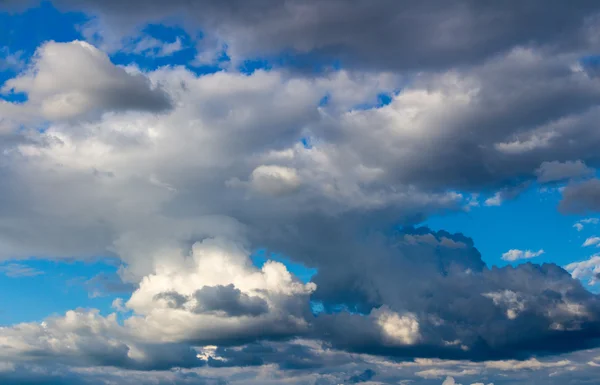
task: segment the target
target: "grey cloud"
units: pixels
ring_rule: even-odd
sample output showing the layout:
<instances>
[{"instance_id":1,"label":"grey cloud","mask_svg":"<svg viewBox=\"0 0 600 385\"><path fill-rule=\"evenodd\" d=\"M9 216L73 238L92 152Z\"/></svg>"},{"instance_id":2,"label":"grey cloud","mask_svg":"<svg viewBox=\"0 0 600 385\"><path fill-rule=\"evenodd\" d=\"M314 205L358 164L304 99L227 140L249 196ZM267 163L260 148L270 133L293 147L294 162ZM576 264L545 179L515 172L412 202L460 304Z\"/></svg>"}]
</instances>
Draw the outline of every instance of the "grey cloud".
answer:
<instances>
[{"instance_id":1,"label":"grey cloud","mask_svg":"<svg viewBox=\"0 0 600 385\"><path fill-rule=\"evenodd\" d=\"M231 316L242 316L240 315L257 316L265 313L269 310L266 301L258 297L249 296L230 284L227 286L218 286L212 287L206 286L196 292L194 296L198 303L198 307L193 310L197 312L214 311L222 311Z\"/></svg>"},{"instance_id":2,"label":"grey cloud","mask_svg":"<svg viewBox=\"0 0 600 385\"><path fill-rule=\"evenodd\" d=\"M123 281L119 275L115 273L112 274L103 272L95 276L84 282L85 287L91 295L95 297L110 294L117 294L130 293L136 289L136 285Z\"/></svg>"},{"instance_id":3,"label":"grey cloud","mask_svg":"<svg viewBox=\"0 0 600 385\"><path fill-rule=\"evenodd\" d=\"M600 211L600 180L596 179L592 179L585 182L570 184L565 187L562 193L562 199L559 205L559 210L564 213L574 213L578 214L590 212L596 212Z\"/></svg>"},{"instance_id":4,"label":"grey cloud","mask_svg":"<svg viewBox=\"0 0 600 385\"><path fill-rule=\"evenodd\" d=\"M289 1L263 0L250 4L243 1L222 2L210 0L196 2L159 0L139 2L56 0L57 5L85 11L101 16L113 29L131 31L131 26L154 22L171 15L179 15L185 18L188 28L211 32L228 43L232 54L248 57L293 52L309 64L341 59L344 65L371 69L418 70L447 68L470 65L517 46L539 46L554 52L576 50L593 45L594 29L597 25L598 4L592 1L582 1L572 6L559 1L546 2L534 0L485 3L462 0L420 2L384 0L373 1L357 0L350 2L338 0L316 1Z\"/></svg>"},{"instance_id":5,"label":"grey cloud","mask_svg":"<svg viewBox=\"0 0 600 385\"><path fill-rule=\"evenodd\" d=\"M489 268L484 265L477 250L461 236L443 236L461 242L471 246L461 249L445 248L428 242L416 243L400 243L396 240L372 239L367 250L350 246L344 255L344 270L334 264L321 264L314 280L318 287L312 298L322 302L326 312L317 316L315 322L318 335L332 342L334 346L352 351L404 357L426 357L461 358L475 360L514 358L524 359L533 354L555 353L592 347L599 333L600 301L562 268L552 264L535 265L528 263L513 267ZM410 324L403 317L410 312L418 323L418 339L399 339L397 343L386 342L386 328L382 329L382 313L373 311L384 307L397 316L388 317L399 333L409 333ZM508 291L513 299L500 301L492 300L488 293L502 293ZM429 230L417 229L416 234L428 234ZM438 239L443 235L432 233ZM369 263L361 263L366 257Z\"/></svg>"},{"instance_id":6,"label":"grey cloud","mask_svg":"<svg viewBox=\"0 0 600 385\"><path fill-rule=\"evenodd\" d=\"M353 384L356 383L360 383L370 381L376 374L376 372L370 369L366 369L365 371L360 374L356 375L353 376L348 379L348 382Z\"/></svg>"},{"instance_id":7,"label":"grey cloud","mask_svg":"<svg viewBox=\"0 0 600 385\"><path fill-rule=\"evenodd\" d=\"M543 162L536 171L537 181L541 183L559 182L574 178L579 178L592 176L594 174L594 170L586 166L584 162L577 160L578 161L556 162L558 161L548 162Z\"/></svg>"},{"instance_id":8,"label":"grey cloud","mask_svg":"<svg viewBox=\"0 0 600 385\"><path fill-rule=\"evenodd\" d=\"M258 316L268 311L268 304L263 299L243 293L232 284L225 286L221 285L215 286L205 286L198 290L191 296L185 296L175 292L166 292L155 295L155 300L167 300L171 308L182 308L184 305L192 300L196 301L191 311L195 313L216 312L223 312L229 316L235 317L242 316Z\"/></svg>"}]
</instances>

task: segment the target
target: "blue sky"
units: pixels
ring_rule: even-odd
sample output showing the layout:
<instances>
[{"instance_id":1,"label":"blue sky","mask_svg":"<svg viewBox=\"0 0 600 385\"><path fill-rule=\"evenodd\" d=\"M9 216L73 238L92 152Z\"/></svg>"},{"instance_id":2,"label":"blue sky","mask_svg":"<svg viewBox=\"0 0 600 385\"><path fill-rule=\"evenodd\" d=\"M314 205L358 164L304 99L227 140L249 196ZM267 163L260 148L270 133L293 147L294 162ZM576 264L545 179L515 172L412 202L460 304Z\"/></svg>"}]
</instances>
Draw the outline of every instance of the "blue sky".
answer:
<instances>
[{"instance_id":1,"label":"blue sky","mask_svg":"<svg viewBox=\"0 0 600 385\"><path fill-rule=\"evenodd\" d=\"M39 383L40 373L61 384L145 383L150 377L162 384L294 384L327 385L350 383L453 385L585 384L599 375L600 265L600 190L597 121L600 114L600 81L594 31L600 33L600 8L595 5L517 10L507 2L477 6L461 0L425 2L421 8L361 0L352 9L337 1L282 3L269 0L260 5L155 0L124 3L58 0L0 5L0 223L0 293L0 343L10 354L0 353L0 384Z\"/></svg>"}]
</instances>

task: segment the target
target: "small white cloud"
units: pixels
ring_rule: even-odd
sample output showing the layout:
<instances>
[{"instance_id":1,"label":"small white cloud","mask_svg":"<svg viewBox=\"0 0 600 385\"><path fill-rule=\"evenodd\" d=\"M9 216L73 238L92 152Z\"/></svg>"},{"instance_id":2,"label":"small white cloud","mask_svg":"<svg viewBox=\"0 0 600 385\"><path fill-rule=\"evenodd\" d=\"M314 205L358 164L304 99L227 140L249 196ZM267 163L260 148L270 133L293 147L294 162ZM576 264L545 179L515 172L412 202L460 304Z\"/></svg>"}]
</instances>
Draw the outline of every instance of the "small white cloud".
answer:
<instances>
[{"instance_id":1,"label":"small white cloud","mask_svg":"<svg viewBox=\"0 0 600 385\"><path fill-rule=\"evenodd\" d=\"M502 259L506 261L513 261L525 259L530 259L541 255L546 252L542 249L537 251L525 250L525 251L517 249L512 249L502 254Z\"/></svg>"},{"instance_id":2,"label":"small white cloud","mask_svg":"<svg viewBox=\"0 0 600 385\"><path fill-rule=\"evenodd\" d=\"M600 247L600 237L594 236L595 237L590 237L586 239L582 246L585 247L592 246L596 245L594 246Z\"/></svg>"},{"instance_id":3,"label":"small white cloud","mask_svg":"<svg viewBox=\"0 0 600 385\"><path fill-rule=\"evenodd\" d=\"M254 169L250 177L250 182L253 189L262 193L273 195L283 195L288 194L298 189L301 184L301 180L296 170L292 168L273 165L262 165Z\"/></svg>"},{"instance_id":4,"label":"small white cloud","mask_svg":"<svg viewBox=\"0 0 600 385\"><path fill-rule=\"evenodd\" d=\"M414 314L408 313L401 315L386 308L382 308L372 312L372 315L376 317L378 324L389 343L394 345L398 344L403 345L413 345L421 338L419 330L420 328L418 320Z\"/></svg>"},{"instance_id":5,"label":"small white cloud","mask_svg":"<svg viewBox=\"0 0 600 385\"><path fill-rule=\"evenodd\" d=\"M596 225L597 224L600 222L600 219L598 218L587 218L577 222L572 226L578 230L576 231L582 231L585 226L585 225L590 224Z\"/></svg>"},{"instance_id":6,"label":"small white cloud","mask_svg":"<svg viewBox=\"0 0 600 385\"><path fill-rule=\"evenodd\" d=\"M502 200L501 193L497 192L494 196L487 199L484 201L485 206L500 206L502 202Z\"/></svg>"}]
</instances>

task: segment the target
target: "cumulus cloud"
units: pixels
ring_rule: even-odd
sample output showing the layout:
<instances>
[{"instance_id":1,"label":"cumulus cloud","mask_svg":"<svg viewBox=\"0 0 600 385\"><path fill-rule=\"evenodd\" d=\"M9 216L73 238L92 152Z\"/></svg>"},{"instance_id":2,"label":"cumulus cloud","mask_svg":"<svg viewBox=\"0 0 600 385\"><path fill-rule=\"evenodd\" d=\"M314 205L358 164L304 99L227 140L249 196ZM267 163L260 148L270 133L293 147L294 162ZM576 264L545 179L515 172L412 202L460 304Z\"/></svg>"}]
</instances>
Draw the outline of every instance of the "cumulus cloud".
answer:
<instances>
[{"instance_id":1,"label":"cumulus cloud","mask_svg":"<svg viewBox=\"0 0 600 385\"><path fill-rule=\"evenodd\" d=\"M600 271L600 256L595 255L588 259L588 260L570 263L564 268L570 272L573 277L577 279L586 280L589 285L594 285L598 282Z\"/></svg>"},{"instance_id":2,"label":"cumulus cloud","mask_svg":"<svg viewBox=\"0 0 600 385\"><path fill-rule=\"evenodd\" d=\"M167 94L159 88L153 87L145 76L113 65L106 54L85 42L76 41L69 43L48 42L38 49L29 69L17 77L5 82L1 89L2 93L18 92L27 94L28 100L23 103L3 103L0 107L4 114L17 119L30 119L38 116L51 120L60 120L84 117L90 114L112 111L138 110L156 112L167 110L171 105Z\"/></svg>"},{"instance_id":3,"label":"cumulus cloud","mask_svg":"<svg viewBox=\"0 0 600 385\"><path fill-rule=\"evenodd\" d=\"M75 2L60 0L58 6L85 10L113 29L118 41L138 25L186 10L185 21L215 33L214 42L225 42L232 60L289 49L317 58L339 57L348 67L308 74L280 69L242 74L233 70L201 75L182 67L166 67L143 73L133 67L116 67L105 53L85 42L47 43L40 48L29 69L4 84L4 89L26 92L26 103L0 103L3 115L26 126L1 137L0 258L66 258L111 255L123 261L116 284L126 286L132 295L113 304L125 319L88 310L76 310L38 322L0 328L0 344L8 348L2 359L17 366L61 364L85 372L98 365L120 371L183 369L160 374L157 383L219 383L211 369L262 367L231 381L259 384L303 383L335 384L348 379L397 383L403 379L459 377L473 381L487 369L483 363L421 366L402 379L384 368L415 357L467 360L520 359L592 348L599 335L600 301L576 279L596 279L596 260L567 265L566 270L552 264L487 267L471 239L459 234L409 227L433 214L473 206L473 193L491 197L483 204L498 205L521 194L532 182L550 183L582 176L598 165L600 80L577 64L581 53L594 37L597 7L526 7L517 12L500 5L477 5L458 2L414 6L395 2L345 4L339 1L236 3L223 7L219 2ZM271 261L258 268L252 264L251 253L261 247L318 271L310 283L302 283L281 263ZM594 210L594 179L565 187L561 211ZM292 380L271 369L323 368L318 365L348 365L338 372L306 373ZM166 55L181 47L166 47L142 38L132 49L141 54ZM380 367L361 366L363 356L395 358ZM544 252L510 250L506 260L529 259ZM94 376L120 383L118 373ZM104 276L89 283L107 289ZM381 93L387 95L390 103L376 104ZM49 120L40 131L37 119Z\"/></svg>"},{"instance_id":4,"label":"cumulus cloud","mask_svg":"<svg viewBox=\"0 0 600 385\"><path fill-rule=\"evenodd\" d=\"M258 191L264 193L278 195L289 193L300 187L301 181L296 170L292 168L272 165L261 165L252 171L250 179L251 186Z\"/></svg>"},{"instance_id":5,"label":"cumulus cloud","mask_svg":"<svg viewBox=\"0 0 600 385\"><path fill-rule=\"evenodd\" d=\"M517 249L512 249L502 254L502 259L506 261L515 261L525 259L529 259L537 257L545 253L543 249L537 251L525 250L525 251Z\"/></svg>"}]
</instances>

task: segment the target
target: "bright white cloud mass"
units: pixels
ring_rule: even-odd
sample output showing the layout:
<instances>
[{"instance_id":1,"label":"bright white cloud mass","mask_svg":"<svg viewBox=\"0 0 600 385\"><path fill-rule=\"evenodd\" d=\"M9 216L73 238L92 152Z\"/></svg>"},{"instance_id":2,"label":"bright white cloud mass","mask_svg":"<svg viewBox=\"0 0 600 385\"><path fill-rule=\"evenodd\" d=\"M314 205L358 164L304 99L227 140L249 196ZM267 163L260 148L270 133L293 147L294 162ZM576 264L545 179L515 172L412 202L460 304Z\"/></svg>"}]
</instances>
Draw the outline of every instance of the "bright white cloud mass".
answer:
<instances>
[{"instance_id":1,"label":"bright white cloud mass","mask_svg":"<svg viewBox=\"0 0 600 385\"><path fill-rule=\"evenodd\" d=\"M74 39L48 35L28 54L18 54L24 65L0 64L0 262L0 274L13 281L48 275L26 264L39 259L57 264L108 258L118 266L117 278L85 281L89 287L113 287L112 310L77 306L0 326L0 384L436 384L591 384L600 373L600 298L593 290L600 276L600 256L572 257L561 267L544 259L554 243L536 249L513 248L506 233L489 228L502 249L496 254L498 266L486 263L470 237L418 225L435 216L498 210L524 194L554 188L561 197L553 209L564 215L587 215L569 221L565 242L591 247L600 245L592 231L598 220L587 214L600 211L599 149L600 87L600 3L584 3L429 1L274 1L93 1L58 0L44 4L0 0L0 15L12 21L40 7L81 19L73 23ZM0 301L1 312L20 313L19 307ZM162 38L152 31L159 26L171 32ZM307 279L297 265L316 273ZM265 263L257 263L256 254L267 255ZM5 52L27 50L16 45Z\"/></svg>"}]
</instances>

